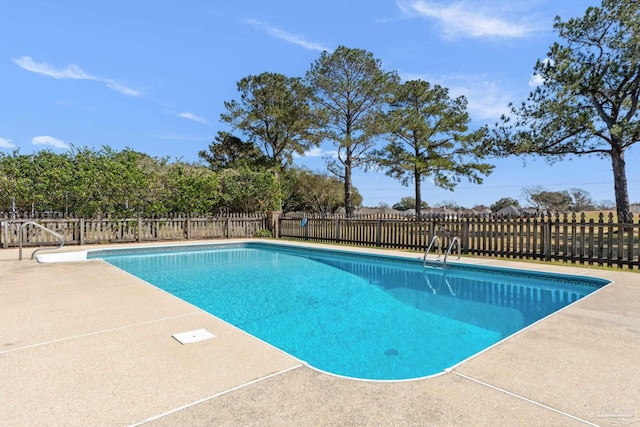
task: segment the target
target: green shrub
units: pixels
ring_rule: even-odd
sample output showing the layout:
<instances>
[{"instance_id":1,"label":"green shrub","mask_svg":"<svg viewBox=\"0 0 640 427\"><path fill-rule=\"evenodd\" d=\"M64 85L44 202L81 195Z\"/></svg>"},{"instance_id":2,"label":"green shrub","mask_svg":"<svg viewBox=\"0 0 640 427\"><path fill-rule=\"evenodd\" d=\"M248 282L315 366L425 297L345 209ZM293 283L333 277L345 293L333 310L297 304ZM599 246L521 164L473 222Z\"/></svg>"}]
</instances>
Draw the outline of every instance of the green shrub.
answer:
<instances>
[{"instance_id":1,"label":"green shrub","mask_svg":"<svg viewBox=\"0 0 640 427\"><path fill-rule=\"evenodd\" d=\"M273 236L270 230L266 229L259 229L254 233L253 237L258 238L272 238Z\"/></svg>"}]
</instances>

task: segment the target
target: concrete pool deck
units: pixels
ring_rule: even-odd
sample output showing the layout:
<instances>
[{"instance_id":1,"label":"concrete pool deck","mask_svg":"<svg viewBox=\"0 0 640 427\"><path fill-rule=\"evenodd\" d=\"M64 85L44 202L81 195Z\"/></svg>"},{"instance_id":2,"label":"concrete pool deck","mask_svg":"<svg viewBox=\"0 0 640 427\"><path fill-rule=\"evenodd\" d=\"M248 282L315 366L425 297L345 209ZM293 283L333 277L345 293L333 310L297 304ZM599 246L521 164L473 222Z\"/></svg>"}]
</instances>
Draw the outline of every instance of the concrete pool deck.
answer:
<instances>
[{"instance_id":1,"label":"concrete pool deck","mask_svg":"<svg viewBox=\"0 0 640 427\"><path fill-rule=\"evenodd\" d=\"M366 382L334 377L317 371L191 305L101 261L42 264L29 259L32 249L24 250L25 260L18 261L18 249L0 249L0 426L80 426L273 425L277 426L320 425L528 425L551 426L580 425L640 425L640 274L567 265L561 266L474 258L462 260L471 263L587 275L615 282L438 376L409 382ZM181 346L171 335L206 327L216 338ZM75 247L60 251L99 249L107 246ZM384 250L384 254L418 255Z\"/></svg>"}]
</instances>

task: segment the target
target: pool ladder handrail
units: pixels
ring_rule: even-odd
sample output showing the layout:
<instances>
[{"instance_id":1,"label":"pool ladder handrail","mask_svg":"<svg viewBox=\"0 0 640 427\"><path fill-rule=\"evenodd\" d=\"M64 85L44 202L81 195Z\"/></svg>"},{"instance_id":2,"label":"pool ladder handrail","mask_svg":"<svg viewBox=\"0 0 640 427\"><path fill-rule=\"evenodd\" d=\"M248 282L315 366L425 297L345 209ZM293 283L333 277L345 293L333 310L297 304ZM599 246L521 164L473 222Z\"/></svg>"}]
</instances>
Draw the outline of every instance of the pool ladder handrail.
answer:
<instances>
[{"instance_id":1,"label":"pool ladder handrail","mask_svg":"<svg viewBox=\"0 0 640 427\"><path fill-rule=\"evenodd\" d=\"M461 256L461 251L458 237L454 235L444 257L444 264L446 265L447 258L451 251L455 243L458 242L457 246L458 258L459 260Z\"/></svg>"},{"instance_id":2,"label":"pool ladder handrail","mask_svg":"<svg viewBox=\"0 0 640 427\"><path fill-rule=\"evenodd\" d=\"M458 243L457 247L458 259L462 258L461 257L461 250L459 240L457 236L453 236L445 227L440 224L436 224L440 233L444 234L451 239L451 241L448 247L443 260L443 265L446 266L446 262L449 255L453 247L456 242ZM427 256L436 240L440 237L436 231L436 233L425 251L423 259L423 266L426 266L426 262ZM438 259L441 255L441 252L438 253Z\"/></svg>"},{"instance_id":3,"label":"pool ladder handrail","mask_svg":"<svg viewBox=\"0 0 640 427\"><path fill-rule=\"evenodd\" d=\"M432 239L425 251L423 258L423 267L426 266L426 262L427 256L436 240L440 237L436 234Z\"/></svg>"},{"instance_id":4,"label":"pool ladder handrail","mask_svg":"<svg viewBox=\"0 0 640 427\"><path fill-rule=\"evenodd\" d=\"M60 248L64 246L64 240L63 236L33 221L28 221L21 224L18 231L19 239L19 260L22 260L23 235L22 231L24 227L28 225L32 225L36 227L53 235L61 241L58 246L54 248L49 248L45 247L36 249L31 255L31 260L33 260L37 252L44 250L55 250Z\"/></svg>"}]
</instances>

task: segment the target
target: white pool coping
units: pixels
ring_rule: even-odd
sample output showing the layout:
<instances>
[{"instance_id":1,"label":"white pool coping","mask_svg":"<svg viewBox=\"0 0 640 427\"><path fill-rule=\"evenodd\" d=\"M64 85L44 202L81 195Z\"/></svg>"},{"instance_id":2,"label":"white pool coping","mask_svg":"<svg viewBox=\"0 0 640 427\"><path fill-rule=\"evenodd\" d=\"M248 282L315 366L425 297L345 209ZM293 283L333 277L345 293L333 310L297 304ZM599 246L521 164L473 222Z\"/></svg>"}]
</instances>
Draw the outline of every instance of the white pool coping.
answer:
<instances>
[{"instance_id":1,"label":"white pool coping","mask_svg":"<svg viewBox=\"0 0 640 427\"><path fill-rule=\"evenodd\" d=\"M83 251L70 252L56 253L42 254L34 256L39 263L48 263L71 262L85 261L89 258L87 258L88 251Z\"/></svg>"}]
</instances>

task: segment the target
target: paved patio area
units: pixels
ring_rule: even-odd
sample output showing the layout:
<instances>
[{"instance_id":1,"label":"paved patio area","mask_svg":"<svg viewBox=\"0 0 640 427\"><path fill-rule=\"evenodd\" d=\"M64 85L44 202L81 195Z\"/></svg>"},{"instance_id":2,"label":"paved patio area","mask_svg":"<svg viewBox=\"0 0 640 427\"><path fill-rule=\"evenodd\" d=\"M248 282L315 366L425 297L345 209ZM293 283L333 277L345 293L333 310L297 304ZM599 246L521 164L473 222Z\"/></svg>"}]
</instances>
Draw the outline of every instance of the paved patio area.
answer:
<instances>
[{"instance_id":1,"label":"paved patio area","mask_svg":"<svg viewBox=\"0 0 640 427\"><path fill-rule=\"evenodd\" d=\"M386 425L403 426L482 425L493 426L640 425L640 274L565 266L554 266L474 258L466 262L587 275L613 280L612 284L441 375L417 381L387 383L355 381L319 373L291 357L187 303L101 261L43 264L28 259L32 250L25 250L25 260L18 261L18 249L0 249L0 426L88 426L264 425L285 426L312 425ZM205 328L217 335L214 339L181 346L171 334ZM65 247L66 252L97 248Z\"/></svg>"}]
</instances>

